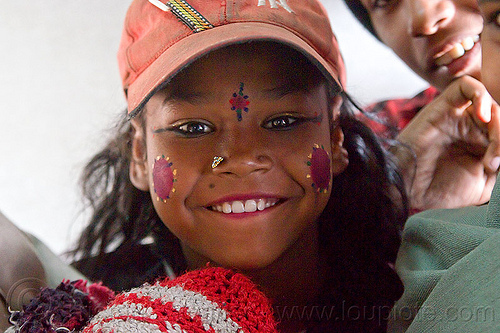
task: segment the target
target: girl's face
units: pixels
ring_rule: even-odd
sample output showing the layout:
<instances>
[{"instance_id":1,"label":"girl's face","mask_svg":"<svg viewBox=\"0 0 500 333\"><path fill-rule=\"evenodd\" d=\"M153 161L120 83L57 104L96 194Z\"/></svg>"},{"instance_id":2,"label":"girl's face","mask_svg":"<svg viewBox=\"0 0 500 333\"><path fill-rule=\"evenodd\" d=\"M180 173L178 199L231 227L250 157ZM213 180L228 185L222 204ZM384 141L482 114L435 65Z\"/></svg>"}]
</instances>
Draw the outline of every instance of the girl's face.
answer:
<instances>
[{"instance_id":1,"label":"girl's face","mask_svg":"<svg viewBox=\"0 0 500 333\"><path fill-rule=\"evenodd\" d=\"M479 0L479 4L484 20L484 25L483 32L481 36L483 56L482 69L482 76L483 82L490 93L495 100L500 104L500 0Z\"/></svg>"},{"instance_id":2,"label":"girl's face","mask_svg":"<svg viewBox=\"0 0 500 333\"><path fill-rule=\"evenodd\" d=\"M131 170L131 180L138 188L150 191L156 211L169 229L179 238L190 267L203 265L209 261L228 267L244 269L262 268L273 262L298 243L315 244L317 236L316 221L329 199L332 175L342 172L348 162L342 156L342 135L339 129L330 131L329 116L330 110L325 85L317 82L310 68L304 68L290 61L288 52L275 52L268 48L244 45L231 47L214 52L191 65L177 76L168 88L158 93L147 103L145 127L134 120L136 131L134 142L135 161ZM145 154L146 163L139 162ZM145 140L146 147L140 147Z\"/></svg>"},{"instance_id":3,"label":"girl's face","mask_svg":"<svg viewBox=\"0 0 500 333\"><path fill-rule=\"evenodd\" d=\"M482 29L482 19L477 4L477 0L360 0L370 15L374 27L381 40L388 46L417 74L439 89L443 91L454 78L467 74L480 79L481 54L480 45L477 41Z\"/></svg>"}]
</instances>

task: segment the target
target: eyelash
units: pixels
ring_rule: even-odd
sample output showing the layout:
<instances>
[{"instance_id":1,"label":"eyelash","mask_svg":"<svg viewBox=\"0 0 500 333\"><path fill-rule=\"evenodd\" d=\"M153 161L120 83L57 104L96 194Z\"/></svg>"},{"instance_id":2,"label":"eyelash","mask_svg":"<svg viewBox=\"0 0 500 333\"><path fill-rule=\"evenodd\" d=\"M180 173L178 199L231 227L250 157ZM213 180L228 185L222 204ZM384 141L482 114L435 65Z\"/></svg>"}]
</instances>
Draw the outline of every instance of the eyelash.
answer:
<instances>
[{"instance_id":1,"label":"eyelash","mask_svg":"<svg viewBox=\"0 0 500 333\"><path fill-rule=\"evenodd\" d=\"M168 129L162 130L156 130L155 133L159 133L165 131L170 131L187 138L195 138L209 134L214 131L214 126L205 122L197 121L189 121L170 126ZM265 129L280 131L287 131L307 121L321 121L316 118L311 118L289 115L281 115L267 120L261 125Z\"/></svg>"},{"instance_id":2,"label":"eyelash","mask_svg":"<svg viewBox=\"0 0 500 333\"><path fill-rule=\"evenodd\" d=\"M178 134L185 137L193 138L208 134L213 132L214 128L213 126L204 122L198 121L190 121L171 126L168 130ZM200 128L203 126L203 129Z\"/></svg>"},{"instance_id":3,"label":"eyelash","mask_svg":"<svg viewBox=\"0 0 500 333\"><path fill-rule=\"evenodd\" d=\"M272 130L281 131L291 130L293 128L305 122L314 119L301 116L287 115L282 115L280 116L274 117L270 119L265 121L262 125L263 128Z\"/></svg>"}]
</instances>

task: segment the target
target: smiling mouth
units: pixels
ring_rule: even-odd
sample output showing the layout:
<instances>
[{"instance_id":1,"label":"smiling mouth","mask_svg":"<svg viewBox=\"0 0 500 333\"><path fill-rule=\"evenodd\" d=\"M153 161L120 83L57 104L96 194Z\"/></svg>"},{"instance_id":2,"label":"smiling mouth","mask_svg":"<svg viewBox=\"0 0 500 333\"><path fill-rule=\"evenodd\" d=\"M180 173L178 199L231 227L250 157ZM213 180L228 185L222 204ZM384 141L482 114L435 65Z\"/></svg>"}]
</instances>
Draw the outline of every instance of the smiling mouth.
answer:
<instances>
[{"instance_id":1,"label":"smiling mouth","mask_svg":"<svg viewBox=\"0 0 500 333\"><path fill-rule=\"evenodd\" d=\"M210 210L220 212L227 214L236 213L234 214L247 213L261 211L274 206L280 201L276 198L262 198L260 199L253 199L241 201L237 200L229 202L224 202L220 204L214 205L209 207Z\"/></svg>"},{"instance_id":2,"label":"smiling mouth","mask_svg":"<svg viewBox=\"0 0 500 333\"><path fill-rule=\"evenodd\" d=\"M436 66L446 66L455 60L463 56L467 51L471 50L474 46L479 40L479 36L477 35L472 37L467 37L460 41L454 44L451 49L437 55L434 62L435 62Z\"/></svg>"}]
</instances>

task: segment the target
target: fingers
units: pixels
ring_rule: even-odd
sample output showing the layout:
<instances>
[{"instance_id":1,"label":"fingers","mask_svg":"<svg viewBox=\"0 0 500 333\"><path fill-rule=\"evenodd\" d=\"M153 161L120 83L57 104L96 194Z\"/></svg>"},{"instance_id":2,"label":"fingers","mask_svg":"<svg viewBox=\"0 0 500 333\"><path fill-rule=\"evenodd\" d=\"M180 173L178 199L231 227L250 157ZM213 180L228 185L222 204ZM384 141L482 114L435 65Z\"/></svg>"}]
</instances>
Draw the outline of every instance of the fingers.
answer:
<instances>
[{"instance_id":1,"label":"fingers","mask_svg":"<svg viewBox=\"0 0 500 333\"><path fill-rule=\"evenodd\" d=\"M486 171L490 173L496 173L500 166L500 106L493 102L490 113L491 113L491 119L488 125L488 136L489 144L486 152L483 159L483 163Z\"/></svg>"},{"instance_id":2,"label":"fingers","mask_svg":"<svg viewBox=\"0 0 500 333\"><path fill-rule=\"evenodd\" d=\"M484 86L478 81L470 77L464 77L454 82L460 89L461 94L450 94L448 97L449 102L460 108L460 106L470 104L465 110L472 118L477 126L485 130L485 135L487 138L487 148L482 160L486 172L491 173L496 173L500 165L500 108L491 97Z\"/></svg>"},{"instance_id":3,"label":"fingers","mask_svg":"<svg viewBox=\"0 0 500 333\"><path fill-rule=\"evenodd\" d=\"M449 104L453 107L457 108L458 113L468 110L472 111L471 116L483 123L489 123L491 119L491 113L493 101L483 84L479 81L469 76L464 76L454 81L442 94L445 94Z\"/></svg>"}]
</instances>

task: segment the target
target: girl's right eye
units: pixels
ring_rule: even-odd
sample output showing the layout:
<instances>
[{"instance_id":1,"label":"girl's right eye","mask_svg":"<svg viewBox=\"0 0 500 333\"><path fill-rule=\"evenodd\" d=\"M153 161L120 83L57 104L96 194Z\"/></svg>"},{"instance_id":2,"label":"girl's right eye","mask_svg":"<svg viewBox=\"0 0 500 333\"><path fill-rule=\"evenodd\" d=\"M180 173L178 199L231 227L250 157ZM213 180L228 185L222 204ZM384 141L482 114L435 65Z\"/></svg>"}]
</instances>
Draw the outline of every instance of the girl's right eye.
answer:
<instances>
[{"instance_id":1,"label":"girl's right eye","mask_svg":"<svg viewBox=\"0 0 500 333\"><path fill-rule=\"evenodd\" d=\"M172 131L186 137L198 137L210 133L214 130L213 126L204 122L198 121L190 121L178 124L175 124L170 127L170 131Z\"/></svg>"}]
</instances>

